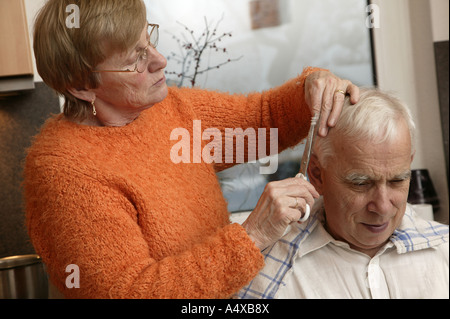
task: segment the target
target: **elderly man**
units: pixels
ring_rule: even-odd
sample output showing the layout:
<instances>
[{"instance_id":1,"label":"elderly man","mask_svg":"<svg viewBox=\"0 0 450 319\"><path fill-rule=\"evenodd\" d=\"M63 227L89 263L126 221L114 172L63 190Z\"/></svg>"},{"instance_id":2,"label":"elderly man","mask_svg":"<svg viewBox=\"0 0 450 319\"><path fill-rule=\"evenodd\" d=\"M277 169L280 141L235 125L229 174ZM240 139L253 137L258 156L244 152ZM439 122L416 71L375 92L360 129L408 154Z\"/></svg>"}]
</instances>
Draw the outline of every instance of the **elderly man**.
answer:
<instances>
[{"instance_id":1,"label":"elderly man","mask_svg":"<svg viewBox=\"0 0 450 319\"><path fill-rule=\"evenodd\" d=\"M317 138L308 172L311 183L322 197L315 202L310 219L302 224L293 224L283 237L274 244L263 251L266 265L256 278L237 295L241 298L449 298L449 261L448 226L420 219L407 203L411 164L414 154L414 124L407 108L399 101L391 96L376 90L362 90L359 104L352 105L347 101L338 124L330 132L327 138Z\"/></svg>"}]
</instances>

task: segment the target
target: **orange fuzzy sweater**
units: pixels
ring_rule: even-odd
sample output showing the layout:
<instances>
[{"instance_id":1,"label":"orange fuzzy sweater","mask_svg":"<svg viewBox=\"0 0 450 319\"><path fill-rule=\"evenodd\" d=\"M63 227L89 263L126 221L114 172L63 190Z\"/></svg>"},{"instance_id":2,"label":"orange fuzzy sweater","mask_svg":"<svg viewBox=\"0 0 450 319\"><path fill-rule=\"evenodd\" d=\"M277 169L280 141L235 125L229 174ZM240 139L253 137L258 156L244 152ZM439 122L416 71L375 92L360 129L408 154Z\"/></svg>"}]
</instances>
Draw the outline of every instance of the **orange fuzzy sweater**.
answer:
<instances>
[{"instance_id":1,"label":"orange fuzzy sweater","mask_svg":"<svg viewBox=\"0 0 450 319\"><path fill-rule=\"evenodd\" d=\"M59 115L48 120L28 151L24 174L27 228L33 245L46 264L51 281L67 298L228 298L251 280L263 266L263 257L241 226L230 223L227 208L215 172L226 168L226 164L188 163L173 164L170 157L170 150L177 141L169 140L173 128L186 128L192 136L193 119L201 120L202 128L218 128L223 132L225 128L264 128L277 127L280 150L297 144L308 132L310 113L304 99L304 79L315 69L309 68L298 78L270 91L242 96L200 90L170 88L168 96L164 101L143 112L134 122L122 127L93 127L74 124ZM78 265L80 288L67 288L65 279L73 280L75 273L65 269L70 264Z\"/></svg>"}]
</instances>

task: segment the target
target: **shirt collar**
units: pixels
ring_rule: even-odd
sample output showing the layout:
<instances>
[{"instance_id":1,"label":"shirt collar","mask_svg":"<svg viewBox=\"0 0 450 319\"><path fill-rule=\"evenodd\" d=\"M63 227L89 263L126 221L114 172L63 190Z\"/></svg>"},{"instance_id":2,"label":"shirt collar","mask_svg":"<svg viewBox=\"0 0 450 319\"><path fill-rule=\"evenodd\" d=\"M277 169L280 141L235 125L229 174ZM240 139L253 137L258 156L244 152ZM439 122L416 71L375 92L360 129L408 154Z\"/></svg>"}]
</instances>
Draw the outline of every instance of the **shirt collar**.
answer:
<instances>
[{"instance_id":1,"label":"shirt collar","mask_svg":"<svg viewBox=\"0 0 450 319\"><path fill-rule=\"evenodd\" d=\"M423 249L432 248L442 244L448 242L449 238L449 226L437 222L424 220L419 218L411 206L407 205L406 211L401 224L393 233L390 239L396 247L399 254Z\"/></svg>"}]
</instances>

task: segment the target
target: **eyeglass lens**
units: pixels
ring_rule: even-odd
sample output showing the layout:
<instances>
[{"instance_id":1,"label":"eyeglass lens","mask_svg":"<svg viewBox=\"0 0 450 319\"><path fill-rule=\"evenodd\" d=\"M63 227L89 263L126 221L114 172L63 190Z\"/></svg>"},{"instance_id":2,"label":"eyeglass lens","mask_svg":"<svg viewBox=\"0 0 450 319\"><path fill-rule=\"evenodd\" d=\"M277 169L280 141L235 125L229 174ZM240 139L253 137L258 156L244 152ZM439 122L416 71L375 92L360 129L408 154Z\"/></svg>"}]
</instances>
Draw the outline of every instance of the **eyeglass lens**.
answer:
<instances>
[{"instance_id":1,"label":"eyeglass lens","mask_svg":"<svg viewBox=\"0 0 450 319\"><path fill-rule=\"evenodd\" d=\"M156 48L159 38L159 34L158 27L153 25L149 25L148 29L149 37L149 43L152 47ZM137 64L137 71L141 73L144 71L147 66L148 61L147 60L148 51L149 47L146 47L141 54L138 59Z\"/></svg>"},{"instance_id":2,"label":"eyeglass lens","mask_svg":"<svg viewBox=\"0 0 450 319\"><path fill-rule=\"evenodd\" d=\"M159 39L159 27L155 25L149 25L148 30L149 34L149 38L151 45L155 48L157 47Z\"/></svg>"}]
</instances>

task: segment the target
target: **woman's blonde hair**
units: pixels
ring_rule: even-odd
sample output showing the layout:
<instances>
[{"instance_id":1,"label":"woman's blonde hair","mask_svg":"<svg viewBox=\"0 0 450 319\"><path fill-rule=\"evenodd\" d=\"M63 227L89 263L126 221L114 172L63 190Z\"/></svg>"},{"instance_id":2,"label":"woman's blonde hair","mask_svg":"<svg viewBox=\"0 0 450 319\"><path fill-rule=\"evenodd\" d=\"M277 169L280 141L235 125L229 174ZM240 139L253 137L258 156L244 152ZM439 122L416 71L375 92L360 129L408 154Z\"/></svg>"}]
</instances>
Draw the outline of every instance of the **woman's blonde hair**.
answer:
<instances>
[{"instance_id":1,"label":"woman's blonde hair","mask_svg":"<svg viewBox=\"0 0 450 319\"><path fill-rule=\"evenodd\" d=\"M126 51L136 44L147 21L145 4L140 0L49 0L38 13L34 27L34 47L37 69L44 82L65 98L63 110L65 116L72 119L85 119L91 107L90 103L76 98L68 91L72 89L98 88L101 79L99 73L92 73L93 69L113 53ZM79 25L72 25L66 22L71 14L70 5L76 5L79 10Z\"/></svg>"},{"instance_id":2,"label":"woman's blonde hair","mask_svg":"<svg viewBox=\"0 0 450 319\"><path fill-rule=\"evenodd\" d=\"M415 125L409 109L405 104L393 95L376 89L361 88L360 93L360 100L356 105L351 105L349 97L346 97L341 114L335 127L330 130L329 134L325 138L317 137L314 147L314 152L318 157L320 164L326 167L328 159L334 155L334 140L338 137L344 137L348 140L353 141L363 140L375 144L393 140L398 132L399 123L404 120L408 127L411 139L411 149L412 155L415 151Z\"/></svg>"}]
</instances>

